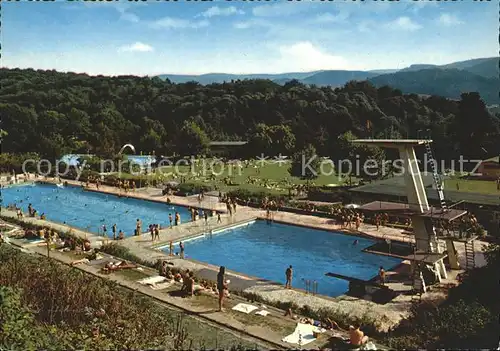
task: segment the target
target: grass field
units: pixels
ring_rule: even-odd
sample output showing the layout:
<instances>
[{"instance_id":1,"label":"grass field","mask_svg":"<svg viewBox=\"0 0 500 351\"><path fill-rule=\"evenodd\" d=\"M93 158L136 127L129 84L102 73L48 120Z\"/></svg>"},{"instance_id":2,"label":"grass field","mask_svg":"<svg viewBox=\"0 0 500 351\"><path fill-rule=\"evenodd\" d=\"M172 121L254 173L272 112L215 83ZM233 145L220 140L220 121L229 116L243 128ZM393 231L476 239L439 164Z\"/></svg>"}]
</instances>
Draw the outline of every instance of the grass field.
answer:
<instances>
[{"instance_id":1,"label":"grass field","mask_svg":"<svg viewBox=\"0 0 500 351\"><path fill-rule=\"evenodd\" d=\"M455 179L445 180L445 190L450 190L463 192L478 193L494 195L496 194L500 194L500 190L497 190L497 185L495 181L477 180Z\"/></svg>"},{"instance_id":2,"label":"grass field","mask_svg":"<svg viewBox=\"0 0 500 351\"><path fill-rule=\"evenodd\" d=\"M237 164L230 165L212 164L208 160L205 164L201 164L190 166L174 166L163 167L144 179L156 179L166 182L174 180L202 184L206 184L217 185L220 190L225 191L233 189L240 188L256 191L260 191L265 190L272 193L288 193L288 189L292 185L307 184L309 181L300 178L291 176L288 170L290 166L290 162L276 163L269 162L261 166L254 163L246 167L244 163L240 168ZM309 184L320 185L342 185L348 183L348 178L337 175L334 171L332 164L325 164L320 172L318 178L310 181ZM128 174L122 174L127 178ZM354 177L351 181L355 182Z\"/></svg>"}]
</instances>

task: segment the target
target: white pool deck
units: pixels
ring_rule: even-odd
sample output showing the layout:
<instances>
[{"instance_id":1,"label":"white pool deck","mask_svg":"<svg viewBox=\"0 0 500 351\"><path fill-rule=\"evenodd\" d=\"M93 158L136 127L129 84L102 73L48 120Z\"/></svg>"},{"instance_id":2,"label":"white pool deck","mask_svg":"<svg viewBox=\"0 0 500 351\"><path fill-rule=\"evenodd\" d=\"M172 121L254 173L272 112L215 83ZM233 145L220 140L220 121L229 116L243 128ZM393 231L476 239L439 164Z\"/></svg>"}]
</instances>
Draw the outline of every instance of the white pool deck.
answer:
<instances>
[{"instance_id":1,"label":"white pool deck","mask_svg":"<svg viewBox=\"0 0 500 351\"><path fill-rule=\"evenodd\" d=\"M298 289L289 290L280 285L243 274L229 271L229 275L248 282L242 290L257 294L268 300L275 300L283 302L293 302L298 305L307 305L314 309L325 308L337 310L357 316L369 314L381 322L381 330L386 330L394 325L407 315L412 300L411 296L401 295L384 305L377 304L373 302L342 295L336 298L330 298L325 296L308 294L303 290L304 286L297 286ZM149 233L119 241L118 243L129 248L132 253L141 258L153 261L160 259L170 260L176 266L184 269L188 268L194 271L210 272L215 273L219 267L189 259L181 259L176 256L172 257L157 248L167 246L171 241L175 243L179 241L198 236L210 230L218 230L254 220L258 218L264 219L266 215L265 211L243 206L239 206L233 217L226 214L221 215L222 223L217 223L217 217L210 217L207 225L203 219L195 222L188 222L172 228L165 228L160 231L160 240L153 242ZM386 227L381 227L377 231L374 225L362 224L359 231L342 229L330 219L307 215L303 215L285 212L275 212L274 221L283 223L339 232L356 235L364 235L371 238L388 239L395 241L411 242L414 238L410 235L404 234L402 230ZM225 211L225 204L214 203L213 198L207 196L205 201L200 203L197 198L189 197L168 196L174 205L201 207ZM161 196L161 189L149 188L126 194L134 198L166 202L166 196ZM69 227L61 224L24 217L25 221L54 228L59 231L67 231ZM72 232L76 235L87 238L97 245L107 239L78 229L73 228ZM484 265L484 257L481 251L483 242L476 241L476 265ZM445 293L439 289L435 289L425 294L428 299L444 299ZM104 186L99 186L99 192L114 194L124 194L114 187ZM460 261L465 265L465 254L463 245L456 245ZM404 289L403 284L400 282L387 284L396 290ZM2 216L16 217L15 212L2 209ZM454 283L453 279L459 271L455 271L442 284ZM186 255L189 255L189 242L186 242ZM80 182L68 182L78 186ZM173 251L179 251L177 246ZM46 179L50 182L56 180ZM93 191L97 190L92 186Z\"/></svg>"}]
</instances>

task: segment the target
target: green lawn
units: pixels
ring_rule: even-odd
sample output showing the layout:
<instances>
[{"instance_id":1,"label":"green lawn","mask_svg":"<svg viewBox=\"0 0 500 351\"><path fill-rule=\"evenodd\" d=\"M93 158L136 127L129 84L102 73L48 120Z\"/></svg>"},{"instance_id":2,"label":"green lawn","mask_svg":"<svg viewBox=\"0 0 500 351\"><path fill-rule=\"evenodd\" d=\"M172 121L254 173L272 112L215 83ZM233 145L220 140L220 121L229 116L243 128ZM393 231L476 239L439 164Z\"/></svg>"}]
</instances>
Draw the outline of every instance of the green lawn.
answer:
<instances>
[{"instance_id":1,"label":"green lawn","mask_svg":"<svg viewBox=\"0 0 500 351\"><path fill-rule=\"evenodd\" d=\"M495 181L476 180L454 179L445 180L445 190L450 190L475 193L492 194L490 195L500 194L500 190L497 190L497 186Z\"/></svg>"},{"instance_id":2,"label":"green lawn","mask_svg":"<svg viewBox=\"0 0 500 351\"><path fill-rule=\"evenodd\" d=\"M204 165L201 163L193 166L163 167L156 173L144 178L163 180L162 181L180 180L183 176L186 182L205 184L214 184L224 191L238 188L242 188L254 191L259 191L266 190L272 193L287 193L290 185L306 184L308 180L305 180L290 176L288 170L290 166L289 161L282 164L268 162L262 166L251 163L247 168L243 162L241 168L236 165L228 165L212 164L208 160ZM318 178L309 182L310 184L321 185L326 185L330 184L339 185L345 184L348 180L337 175L333 170L333 165L329 164L325 164L322 169ZM229 179L232 185L225 184L225 179ZM123 176L128 177L128 173Z\"/></svg>"}]
</instances>

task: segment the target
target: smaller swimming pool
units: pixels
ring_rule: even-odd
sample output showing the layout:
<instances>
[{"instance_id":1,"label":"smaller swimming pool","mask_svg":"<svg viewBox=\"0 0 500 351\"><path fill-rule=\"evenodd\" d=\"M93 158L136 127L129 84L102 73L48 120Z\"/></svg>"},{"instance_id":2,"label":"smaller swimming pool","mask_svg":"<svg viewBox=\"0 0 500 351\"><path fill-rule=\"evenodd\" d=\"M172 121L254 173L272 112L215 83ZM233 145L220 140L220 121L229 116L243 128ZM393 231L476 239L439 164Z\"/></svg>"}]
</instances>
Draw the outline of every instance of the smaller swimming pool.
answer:
<instances>
[{"instance_id":1,"label":"smaller swimming pool","mask_svg":"<svg viewBox=\"0 0 500 351\"><path fill-rule=\"evenodd\" d=\"M253 223L195 239L185 242L185 249L186 257L220 266L226 266L229 270L285 284L285 269L292 264L294 273L293 287L305 289L305 280L316 281L319 294L335 297L344 294L348 289L348 282L338 279L326 277L325 273L332 272L361 279L368 280L377 275L379 267L391 268L402 261L398 259L361 252L367 247L374 244L374 240L325 231L274 223L270 226L264 221L255 221ZM354 240L358 241L358 245L353 245Z\"/></svg>"}]
</instances>

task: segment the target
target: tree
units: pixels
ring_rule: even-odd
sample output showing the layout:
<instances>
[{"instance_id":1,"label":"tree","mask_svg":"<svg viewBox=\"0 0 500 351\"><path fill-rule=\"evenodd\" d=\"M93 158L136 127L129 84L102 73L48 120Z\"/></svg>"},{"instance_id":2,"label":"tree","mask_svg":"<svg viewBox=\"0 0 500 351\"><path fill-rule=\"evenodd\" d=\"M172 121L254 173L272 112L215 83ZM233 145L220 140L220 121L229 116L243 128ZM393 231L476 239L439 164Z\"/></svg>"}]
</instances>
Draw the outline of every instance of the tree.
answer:
<instances>
[{"instance_id":1,"label":"tree","mask_svg":"<svg viewBox=\"0 0 500 351\"><path fill-rule=\"evenodd\" d=\"M339 172L346 173L353 176L360 177L370 177L372 178L381 176L386 173L385 164L385 154L383 150L379 148L374 148L359 144L353 143L352 141L358 138L351 132L346 132L346 133L339 135L337 139L337 145L332 159L337 160L336 164Z\"/></svg>"},{"instance_id":2,"label":"tree","mask_svg":"<svg viewBox=\"0 0 500 351\"><path fill-rule=\"evenodd\" d=\"M317 154L314 145L308 144L305 148L294 154L291 159L291 165L289 171L289 173L293 176L308 180L317 178L319 175L321 162Z\"/></svg>"},{"instance_id":3,"label":"tree","mask_svg":"<svg viewBox=\"0 0 500 351\"><path fill-rule=\"evenodd\" d=\"M249 140L248 149L253 157L263 152L270 157L281 153L287 155L312 143L321 156L334 156L339 153L337 136L349 132L359 137L398 136L416 138L418 130L431 129L437 156L445 160L457 159L461 154L471 158L482 158L500 153L498 119L486 111L480 97L492 103L490 94L467 93L459 102L435 96L424 98L415 94L405 94L387 85L376 89L368 82L348 82L345 86L336 88L307 85L294 80L282 86L269 80L237 80L220 84L183 83L176 84L156 78L127 76L113 77L97 77L52 71L8 69L0 69L0 110L3 131L2 151L18 153L35 151L53 157L63 152L80 153L91 152L110 159L125 143L132 143L140 151L170 154L200 152L199 147L188 149L180 133L186 122L192 122L211 140ZM416 78L403 83L412 87L415 79L421 80L422 72L412 72ZM457 90L449 85L435 89L439 94L448 89ZM440 72L446 76L457 76L457 72L450 74ZM496 85L491 84L498 100ZM244 157L243 150L237 150Z\"/></svg>"},{"instance_id":4,"label":"tree","mask_svg":"<svg viewBox=\"0 0 500 351\"><path fill-rule=\"evenodd\" d=\"M181 152L181 155L184 156L206 154L209 149L209 145L210 141L207 135L195 122L191 121L186 121L180 131L178 141L178 147Z\"/></svg>"},{"instance_id":5,"label":"tree","mask_svg":"<svg viewBox=\"0 0 500 351\"><path fill-rule=\"evenodd\" d=\"M489 113L484 102L478 93L463 93L461 96L455 129L460 149L465 159L482 159L486 156L483 149L487 150L490 155L498 155L500 148L498 141L500 137L500 125L499 120Z\"/></svg>"},{"instance_id":6,"label":"tree","mask_svg":"<svg viewBox=\"0 0 500 351\"><path fill-rule=\"evenodd\" d=\"M269 126L260 122L256 127L250 138L248 148L254 153L253 157L256 154L264 153L268 156L276 156L280 154L285 155L289 154L295 147L295 141L296 139L290 127L285 125L277 125Z\"/></svg>"}]
</instances>

